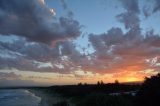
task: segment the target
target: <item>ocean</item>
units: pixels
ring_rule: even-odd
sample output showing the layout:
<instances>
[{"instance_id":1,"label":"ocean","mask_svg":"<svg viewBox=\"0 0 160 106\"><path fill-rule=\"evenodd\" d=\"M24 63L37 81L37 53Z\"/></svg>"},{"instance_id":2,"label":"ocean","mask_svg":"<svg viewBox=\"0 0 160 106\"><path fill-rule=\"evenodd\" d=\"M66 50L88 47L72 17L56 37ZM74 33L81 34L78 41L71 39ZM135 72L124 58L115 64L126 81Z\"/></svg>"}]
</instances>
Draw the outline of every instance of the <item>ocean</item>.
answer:
<instances>
[{"instance_id":1,"label":"ocean","mask_svg":"<svg viewBox=\"0 0 160 106\"><path fill-rule=\"evenodd\" d=\"M0 106L39 106L41 99L41 98L36 96L32 93L27 90L21 89L8 89L4 90L0 90Z\"/></svg>"}]
</instances>

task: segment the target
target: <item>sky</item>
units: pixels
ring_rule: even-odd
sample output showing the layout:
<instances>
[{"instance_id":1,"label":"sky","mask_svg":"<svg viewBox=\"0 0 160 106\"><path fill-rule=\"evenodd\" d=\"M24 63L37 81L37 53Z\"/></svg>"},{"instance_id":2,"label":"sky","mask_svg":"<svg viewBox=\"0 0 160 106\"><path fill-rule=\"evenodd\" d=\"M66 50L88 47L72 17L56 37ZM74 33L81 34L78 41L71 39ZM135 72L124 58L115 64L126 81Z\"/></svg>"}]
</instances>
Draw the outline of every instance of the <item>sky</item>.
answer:
<instances>
[{"instance_id":1,"label":"sky","mask_svg":"<svg viewBox=\"0 0 160 106\"><path fill-rule=\"evenodd\" d=\"M114 82L115 80L119 80L119 82L124 82L143 81L145 77L157 74L160 70L160 31L159 27L160 23L160 0L11 0L0 0L0 87L17 86L42 86L59 85L76 84L80 82L91 84L101 80L106 83Z\"/></svg>"}]
</instances>

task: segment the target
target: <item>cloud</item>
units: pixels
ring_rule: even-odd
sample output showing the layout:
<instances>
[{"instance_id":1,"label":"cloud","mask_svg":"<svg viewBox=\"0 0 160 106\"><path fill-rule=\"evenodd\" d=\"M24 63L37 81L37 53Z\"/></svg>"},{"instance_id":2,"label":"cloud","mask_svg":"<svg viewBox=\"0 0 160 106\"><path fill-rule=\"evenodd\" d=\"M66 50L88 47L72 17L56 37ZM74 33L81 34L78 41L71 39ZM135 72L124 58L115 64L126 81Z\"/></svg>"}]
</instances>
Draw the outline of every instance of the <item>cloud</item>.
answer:
<instances>
[{"instance_id":1,"label":"cloud","mask_svg":"<svg viewBox=\"0 0 160 106\"><path fill-rule=\"evenodd\" d=\"M80 29L81 27L78 21L74 20L73 21L73 17L61 17L57 19L50 10L45 4L44 0L31 0L33 1L26 0L22 1L14 0L10 4L9 0L2 0L0 3L0 20L1 24L0 29L0 33L3 36L8 36L13 33L18 39L11 42L4 42L0 41L0 69L16 69L20 71L48 72L58 73L67 75L68 74L72 74L76 77L84 78L87 71L94 76L97 73L102 75L109 74L116 75L112 77L114 77L123 75L124 72L128 74L125 76L130 76L130 73L134 73L134 75L140 76L140 73L144 73L148 69L153 70L152 74L160 69L159 63L160 65L160 36L154 33L154 31L152 30L145 33L142 33L140 25L141 21L140 22L139 16L141 12L139 7L138 0L121 0L121 4L125 10L121 13L116 16L117 20L123 24L127 30L123 31L121 28L115 27L112 28L105 33L99 34L89 34L88 37L89 42L94 49L93 53L87 54L83 54L81 51L77 50L77 45L73 41L67 39L73 39L79 36L81 33ZM64 0L61 0L64 6L64 9L68 8ZM8 77L4 73L0 73L0 76L4 76L3 78ZM13 73L9 73L9 75L16 79ZM21 8L26 8L25 10L21 10ZM81 70L81 72L76 72L77 70ZM32 76L29 78L34 79ZM9 79L3 79L6 81Z\"/></svg>"},{"instance_id":2,"label":"cloud","mask_svg":"<svg viewBox=\"0 0 160 106\"><path fill-rule=\"evenodd\" d=\"M158 12L160 9L160 1L159 0L155 0L153 11L153 13Z\"/></svg>"},{"instance_id":3,"label":"cloud","mask_svg":"<svg viewBox=\"0 0 160 106\"><path fill-rule=\"evenodd\" d=\"M149 6L144 6L142 11L145 17L148 18L151 14L151 10L150 12L151 8L150 10Z\"/></svg>"},{"instance_id":4,"label":"cloud","mask_svg":"<svg viewBox=\"0 0 160 106\"><path fill-rule=\"evenodd\" d=\"M37 81L40 80L51 80L51 78L46 77L34 76L30 75L32 76L24 76L20 74L18 74L14 72L4 72L8 70L2 70L4 71L0 72L0 87L10 87L25 86L47 86L49 85L42 82Z\"/></svg>"},{"instance_id":5,"label":"cloud","mask_svg":"<svg viewBox=\"0 0 160 106\"><path fill-rule=\"evenodd\" d=\"M140 22L138 15L140 12L138 4L138 0L120 0L122 4L122 5L124 8L125 10L126 8L126 12L120 13L122 14L117 15L117 19L121 22L124 23L126 29L133 28L134 26L134 28L138 26L139 26L139 20Z\"/></svg>"},{"instance_id":6,"label":"cloud","mask_svg":"<svg viewBox=\"0 0 160 106\"><path fill-rule=\"evenodd\" d=\"M0 79L0 87L15 87L20 86L24 87L31 86L42 86L40 85L44 86L45 84L40 83L32 81L33 80L24 80L18 79L10 80L3 78L5 79Z\"/></svg>"},{"instance_id":7,"label":"cloud","mask_svg":"<svg viewBox=\"0 0 160 106\"><path fill-rule=\"evenodd\" d=\"M146 2L142 9L142 11L145 17L147 18L153 14L154 14L160 11L160 1L158 0L154 0L152 1Z\"/></svg>"},{"instance_id":8,"label":"cloud","mask_svg":"<svg viewBox=\"0 0 160 106\"><path fill-rule=\"evenodd\" d=\"M130 72L134 71L136 72L148 69L153 69L157 72L160 68L159 66L153 66L145 60L150 59L157 57L159 57L160 49L160 45L159 40L160 42L160 36L156 34L155 35L153 30L149 31L145 34L142 34L140 26L140 20L138 15L140 14L140 10L138 6L139 5L137 0L121 0L122 5L126 11L118 15L117 16L118 20L124 24L126 29L128 29L129 30L125 33L119 28L111 28L107 33L97 34L90 34L89 36L89 40L95 50L96 51L92 54L92 58L90 61L91 65L85 69L90 70L94 71L93 72L106 74L104 73L117 73L125 71L130 71Z\"/></svg>"},{"instance_id":9,"label":"cloud","mask_svg":"<svg viewBox=\"0 0 160 106\"><path fill-rule=\"evenodd\" d=\"M73 13L69 8L67 4L66 0L59 0L64 10L68 11L67 12L68 17L71 17L69 18L73 17L74 14Z\"/></svg>"},{"instance_id":10,"label":"cloud","mask_svg":"<svg viewBox=\"0 0 160 106\"><path fill-rule=\"evenodd\" d=\"M4 72L0 72L0 87L6 87L21 86L28 86L35 85L39 85L39 84L33 81L27 80L22 80L21 77L23 76L19 75L18 75L13 72L6 73Z\"/></svg>"},{"instance_id":11,"label":"cloud","mask_svg":"<svg viewBox=\"0 0 160 106\"><path fill-rule=\"evenodd\" d=\"M138 4L138 0L120 0L120 1L125 9L130 12L135 13L139 13L140 12Z\"/></svg>"},{"instance_id":12,"label":"cloud","mask_svg":"<svg viewBox=\"0 0 160 106\"><path fill-rule=\"evenodd\" d=\"M76 45L71 42L67 41L60 42L53 48L48 45L42 43L38 43L28 42L26 40L22 39L19 39L12 42L0 42L0 48L2 52L0 52L0 69L17 69L23 71L27 71L44 72L48 72L65 73L69 73L78 67L79 60L82 56L76 49Z\"/></svg>"},{"instance_id":13,"label":"cloud","mask_svg":"<svg viewBox=\"0 0 160 106\"><path fill-rule=\"evenodd\" d=\"M65 0L59 0L63 8L63 9L67 9L68 8L67 4Z\"/></svg>"},{"instance_id":14,"label":"cloud","mask_svg":"<svg viewBox=\"0 0 160 106\"><path fill-rule=\"evenodd\" d=\"M8 79L17 79L21 77L21 75L18 75L13 72L6 73L2 72L0 72L0 79L5 79L3 78Z\"/></svg>"},{"instance_id":15,"label":"cloud","mask_svg":"<svg viewBox=\"0 0 160 106\"><path fill-rule=\"evenodd\" d=\"M116 72L125 71L123 70L130 71L139 71L144 70L150 68L154 68L151 66L146 61L146 59L152 58L158 56L159 56L160 50L160 44L159 46L160 37L157 35L152 35L144 37L144 35L130 35L133 33L128 33L128 32L123 34L121 30L118 28L112 28L112 29L107 32L109 33L98 35L90 35L90 41L95 49L96 50L94 56L95 54L95 64L93 64L93 66L96 65L98 69L97 68L97 72L101 73L100 72L101 69L103 73ZM99 63L97 66L97 62ZM96 38L96 39L93 38L97 37Z\"/></svg>"},{"instance_id":16,"label":"cloud","mask_svg":"<svg viewBox=\"0 0 160 106\"><path fill-rule=\"evenodd\" d=\"M50 44L57 41L58 40L66 39L70 39L78 37L81 33L80 28L81 30L81 26L80 26L78 21L74 20L73 18L69 18L61 17L58 19L54 16L55 13L53 9L51 9L48 7L46 5L43 0L22 0L24 1L18 0L11 0L13 1L7 0L1 0L0 3L0 24L1 22L0 30L0 34L5 36L8 35L14 34L15 35L26 38L28 40L36 42L40 42L48 44Z\"/></svg>"}]
</instances>

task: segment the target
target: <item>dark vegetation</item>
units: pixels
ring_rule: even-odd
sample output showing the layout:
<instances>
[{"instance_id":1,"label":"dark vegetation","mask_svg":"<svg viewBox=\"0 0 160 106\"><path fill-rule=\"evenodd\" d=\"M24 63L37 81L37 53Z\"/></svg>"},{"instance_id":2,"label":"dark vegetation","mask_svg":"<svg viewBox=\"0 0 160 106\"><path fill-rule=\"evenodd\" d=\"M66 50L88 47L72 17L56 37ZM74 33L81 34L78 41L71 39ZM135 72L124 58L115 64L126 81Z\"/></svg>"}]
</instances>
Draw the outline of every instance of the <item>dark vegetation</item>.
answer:
<instances>
[{"instance_id":1,"label":"dark vegetation","mask_svg":"<svg viewBox=\"0 0 160 106\"><path fill-rule=\"evenodd\" d=\"M52 105L54 106L69 106L68 102L66 101L63 101L59 102L55 104Z\"/></svg>"},{"instance_id":2,"label":"dark vegetation","mask_svg":"<svg viewBox=\"0 0 160 106\"><path fill-rule=\"evenodd\" d=\"M133 105L135 98L135 97L130 94L126 94L122 92L136 91L140 88L140 84L121 84L117 81L115 81L115 83L104 84L102 81L100 81L96 83L98 84L92 85L79 83L78 85L74 85L58 86L54 86L50 87L50 89L56 92L62 96L66 98L71 98L69 99L71 103L75 104L75 106L133 106ZM120 93L117 95L112 95L112 93ZM69 105L64 105L67 106Z\"/></svg>"},{"instance_id":3,"label":"dark vegetation","mask_svg":"<svg viewBox=\"0 0 160 106\"><path fill-rule=\"evenodd\" d=\"M102 94L117 93L131 91L135 91L140 88L140 85L139 84L135 85L122 84L116 83L112 83L108 84L103 84L91 85L87 84L81 85L77 84L79 85L74 85L58 86L54 86L50 88L57 92L61 94L66 97L70 97L75 96L73 97L77 96L77 97L81 96L85 96L89 94L96 93L104 93Z\"/></svg>"},{"instance_id":4,"label":"dark vegetation","mask_svg":"<svg viewBox=\"0 0 160 106\"><path fill-rule=\"evenodd\" d=\"M141 88L137 94L136 99L136 106L160 106L160 74L155 75L157 76L153 76L150 78L146 78L144 82L141 87Z\"/></svg>"},{"instance_id":5,"label":"dark vegetation","mask_svg":"<svg viewBox=\"0 0 160 106\"><path fill-rule=\"evenodd\" d=\"M75 106L133 106L132 103L132 97L130 95L126 95L112 96L106 94L98 93L92 93L94 94L90 94L86 96L82 99L82 98L78 100L75 104L77 105Z\"/></svg>"}]
</instances>

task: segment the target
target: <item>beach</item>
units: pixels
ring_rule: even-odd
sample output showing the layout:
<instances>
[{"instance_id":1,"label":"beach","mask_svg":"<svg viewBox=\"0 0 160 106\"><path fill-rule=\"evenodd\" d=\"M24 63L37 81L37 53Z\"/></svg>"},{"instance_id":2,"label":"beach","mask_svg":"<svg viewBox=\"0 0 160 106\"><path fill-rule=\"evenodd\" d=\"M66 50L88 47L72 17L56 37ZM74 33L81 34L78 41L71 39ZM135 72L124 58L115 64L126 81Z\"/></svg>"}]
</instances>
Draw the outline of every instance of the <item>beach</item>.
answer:
<instances>
[{"instance_id":1,"label":"beach","mask_svg":"<svg viewBox=\"0 0 160 106\"><path fill-rule=\"evenodd\" d=\"M63 99L59 94L55 93L54 92L50 93L43 89L29 89L29 91L33 93L37 96L41 98L41 100L39 104L39 106L56 106L57 104L63 102L61 101L66 101L64 97Z\"/></svg>"}]
</instances>

